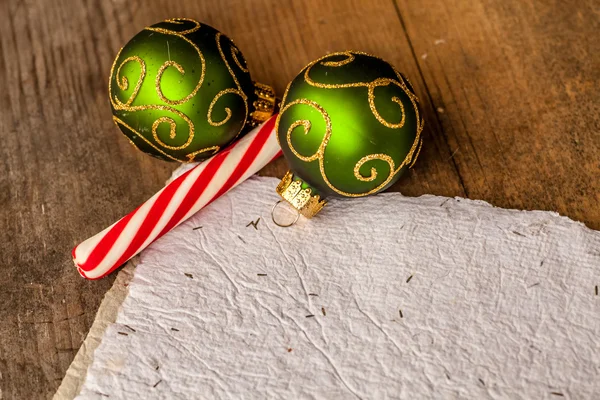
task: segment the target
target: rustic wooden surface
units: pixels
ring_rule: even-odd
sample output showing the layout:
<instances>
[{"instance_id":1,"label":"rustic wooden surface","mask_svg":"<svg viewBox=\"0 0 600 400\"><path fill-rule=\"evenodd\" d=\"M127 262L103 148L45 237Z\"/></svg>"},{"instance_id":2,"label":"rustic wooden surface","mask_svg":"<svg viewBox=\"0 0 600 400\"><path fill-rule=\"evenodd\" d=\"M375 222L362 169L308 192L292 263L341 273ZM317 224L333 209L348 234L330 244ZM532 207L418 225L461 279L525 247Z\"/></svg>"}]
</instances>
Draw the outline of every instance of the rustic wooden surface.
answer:
<instances>
[{"instance_id":1,"label":"rustic wooden surface","mask_svg":"<svg viewBox=\"0 0 600 400\"><path fill-rule=\"evenodd\" d=\"M118 49L140 29L165 18L183 16L201 20L229 34L244 52L256 80L273 85L280 94L288 81L309 61L328 52L349 49L363 50L386 58L412 79L424 108L426 122L424 150L415 168L395 187L411 197L426 193L482 199L501 207L553 210L600 229L600 114L600 9L594 0L559 1L423 0L305 0L301 2L274 0L246 0L195 1L5 0L0 2L0 206L0 398L51 398L90 327L100 301L115 277L93 282L82 280L71 263L70 248L114 221L158 190L175 166L135 152L112 123L106 93L110 65ZM264 169L263 173L281 176L286 168L283 159Z\"/></svg>"}]
</instances>

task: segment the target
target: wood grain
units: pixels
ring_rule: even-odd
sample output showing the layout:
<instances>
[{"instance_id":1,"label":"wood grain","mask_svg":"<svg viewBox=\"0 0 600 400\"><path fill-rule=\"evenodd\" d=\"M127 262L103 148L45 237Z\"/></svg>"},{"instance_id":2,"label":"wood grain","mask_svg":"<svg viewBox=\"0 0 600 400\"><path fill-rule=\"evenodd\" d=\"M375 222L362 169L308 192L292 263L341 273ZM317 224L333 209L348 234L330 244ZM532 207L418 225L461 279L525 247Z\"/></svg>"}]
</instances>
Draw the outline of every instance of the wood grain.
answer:
<instances>
[{"instance_id":1,"label":"wood grain","mask_svg":"<svg viewBox=\"0 0 600 400\"><path fill-rule=\"evenodd\" d=\"M115 278L91 282L81 279L71 263L70 250L74 245L105 227L156 192L176 165L162 162L135 151L113 125L105 89L111 63L119 48L140 29L163 19L178 16L196 18L229 34L243 51L255 79L271 85L281 94L288 81L311 60L330 51L353 49L371 52L390 61L411 78L423 105L426 122L424 149L417 165L393 188L411 196L428 193L482 199L502 207L553 210L600 229L600 76L599 11L593 0L581 0L567 6L556 0L542 6L531 0L486 1L382 0L302 1L254 0L189 1L7 0L0 2L0 169L0 268L0 389L4 398L51 398L93 321L100 300ZM262 170L263 174L283 176L286 162L280 160Z\"/></svg>"},{"instance_id":2,"label":"wood grain","mask_svg":"<svg viewBox=\"0 0 600 400\"><path fill-rule=\"evenodd\" d=\"M550 1L543 4L533 1L423 1L397 0L399 16L403 20L430 98L437 111L431 117L439 120L454 155L453 159L469 197L487 201L497 206L509 208L552 210L584 222L594 229L600 229L600 71L600 41L592 39L600 25L600 10L594 1L576 1L567 6L562 1Z\"/></svg>"}]
</instances>

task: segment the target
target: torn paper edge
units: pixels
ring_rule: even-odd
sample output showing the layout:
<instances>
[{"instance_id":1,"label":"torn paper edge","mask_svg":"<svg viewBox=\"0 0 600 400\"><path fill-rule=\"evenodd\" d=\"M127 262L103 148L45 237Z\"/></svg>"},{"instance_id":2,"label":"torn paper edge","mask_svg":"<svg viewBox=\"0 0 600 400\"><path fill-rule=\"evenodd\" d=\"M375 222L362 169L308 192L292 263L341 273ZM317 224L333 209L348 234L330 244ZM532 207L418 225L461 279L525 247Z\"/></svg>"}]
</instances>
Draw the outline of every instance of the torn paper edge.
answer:
<instances>
[{"instance_id":1,"label":"torn paper edge","mask_svg":"<svg viewBox=\"0 0 600 400\"><path fill-rule=\"evenodd\" d=\"M115 322L120 308L122 304L129 292L128 286L133 276L133 273L138 262L139 257L135 257L126 264L119 272L112 287L107 292L101 303L91 328L75 357L68 369L58 389L53 398L55 400L72 399L76 397L80 392L86 377L88 369L93 360L93 353L100 344L103 336L107 328Z\"/></svg>"}]
</instances>

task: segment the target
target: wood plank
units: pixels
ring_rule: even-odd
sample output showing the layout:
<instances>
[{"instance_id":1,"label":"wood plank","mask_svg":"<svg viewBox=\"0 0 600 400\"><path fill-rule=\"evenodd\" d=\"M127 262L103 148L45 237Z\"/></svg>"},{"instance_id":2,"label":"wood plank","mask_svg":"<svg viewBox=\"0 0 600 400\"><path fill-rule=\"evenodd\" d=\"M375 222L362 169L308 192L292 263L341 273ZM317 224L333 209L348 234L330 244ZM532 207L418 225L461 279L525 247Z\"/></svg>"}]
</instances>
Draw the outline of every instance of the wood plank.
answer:
<instances>
[{"instance_id":1,"label":"wood plank","mask_svg":"<svg viewBox=\"0 0 600 400\"><path fill-rule=\"evenodd\" d=\"M131 151L130 146L120 138L111 121L106 99L106 83L113 51L109 39L116 44L121 41L112 29L102 28L100 19L90 24L92 9L75 7L73 3L25 2L1 2L0 16L8 16L0 28L2 57L0 63L0 120L3 143L0 155L5 172L0 177L0 255L3 274L0 278L0 387L4 398L43 398L52 395L88 330L104 292L111 286L112 278L94 283L83 281L73 269L69 251L76 242L92 234L142 201L162 184L172 167ZM97 33L104 34L101 41Z\"/></svg>"},{"instance_id":2,"label":"wood plank","mask_svg":"<svg viewBox=\"0 0 600 400\"><path fill-rule=\"evenodd\" d=\"M469 197L488 201L494 205L509 208L553 210L585 223L595 229L600 229L600 112L600 41L596 40L600 22L597 1L577 1L567 6L559 0L541 3L532 0L495 2L484 0L469 1L397 0L398 8L415 53L439 120L444 131Z\"/></svg>"},{"instance_id":3,"label":"wood plank","mask_svg":"<svg viewBox=\"0 0 600 400\"><path fill-rule=\"evenodd\" d=\"M303 2L264 0L248 2L234 0L206 2L193 1L107 2L97 0L52 2L8 0L0 3L0 15L8 16L0 27L0 125L3 145L0 149L0 161L7 173L0 175L0 222L0 251L3 274L0 278L0 374L0 389L5 398L44 398L52 395L90 327L103 294L111 285L114 277L90 283L79 277L71 262L70 251L75 244L102 229L143 201L159 189L175 165L158 161L135 151L113 125L106 96L106 87L110 66L118 48L143 27L169 17L182 16L196 18L220 29L235 39L247 58L255 79L273 85L280 94L290 79L309 61L329 51L353 48L374 53L388 59L413 79L422 97L424 92L408 42L391 2L378 0L366 9L360 1L321 2L314 0ZM445 160L451 155L434 121L426 133L432 140L416 170L400 185L412 194L431 192L443 194L463 193L454 167ZM285 170L284 160L264 169L263 173L282 176ZM434 113L426 105L426 118Z\"/></svg>"}]
</instances>

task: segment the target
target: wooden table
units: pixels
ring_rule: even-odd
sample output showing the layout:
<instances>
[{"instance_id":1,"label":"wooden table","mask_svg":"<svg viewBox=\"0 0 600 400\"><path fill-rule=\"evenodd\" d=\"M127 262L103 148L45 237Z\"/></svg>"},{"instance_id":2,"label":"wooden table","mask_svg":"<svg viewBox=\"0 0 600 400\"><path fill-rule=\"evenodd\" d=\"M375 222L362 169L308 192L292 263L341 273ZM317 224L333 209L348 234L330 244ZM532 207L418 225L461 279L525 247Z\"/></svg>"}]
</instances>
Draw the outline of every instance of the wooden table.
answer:
<instances>
[{"instance_id":1,"label":"wooden table","mask_svg":"<svg viewBox=\"0 0 600 400\"><path fill-rule=\"evenodd\" d=\"M0 267L0 387L4 398L48 398L53 394L91 325L102 297L115 277L93 282L82 280L71 263L71 247L116 220L159 189L176 165L162 162L135 151L112 123L106 89L110 66L118 49L143 27L170 17L181 16L199 19L229 34L243 51L255 80L273 85L280 95L288 81L308 62L328 52L349 49L368 51L390 61L413 81L423 106L426 123L424 149L416 166L394 188L412 197L427 193L481 199L500 207L553 210L599 229L600 224L600 16L597 2L590 0L572 2L521 0L492 1L424 0L303 0L135 1L7 0L0 2L0 134L3 142L0 151ZM286 163L281 160L264 169L265 174L282 176Z\"/></svg>"}]
</instances>

